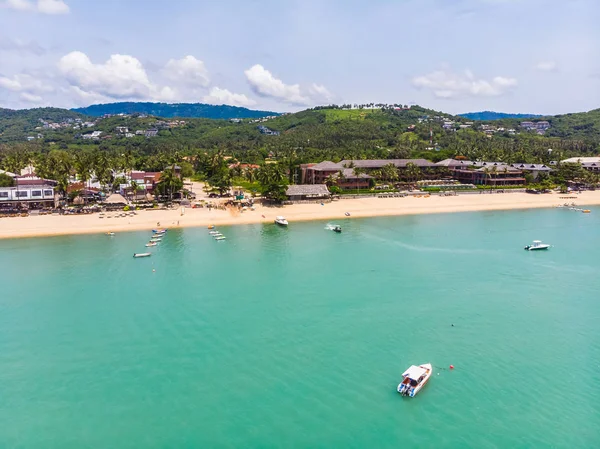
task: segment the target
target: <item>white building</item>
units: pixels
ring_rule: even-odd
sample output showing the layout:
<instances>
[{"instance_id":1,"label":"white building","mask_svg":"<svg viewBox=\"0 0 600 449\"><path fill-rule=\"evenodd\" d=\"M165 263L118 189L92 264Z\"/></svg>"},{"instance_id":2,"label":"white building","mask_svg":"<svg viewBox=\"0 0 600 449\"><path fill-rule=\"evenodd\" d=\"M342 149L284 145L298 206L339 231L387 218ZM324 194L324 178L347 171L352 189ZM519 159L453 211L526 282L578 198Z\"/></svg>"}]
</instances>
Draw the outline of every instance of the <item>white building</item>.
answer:
<instances>
[{"instance_id":1,"label":"white building","mask_svg":"<svg viewBox=\"0 0 600 449\"><path fill-rule=\"evenodd\" d=\"M42 185L38 186L5 187L0 187L0 202L18 201L23 202L41 202L54 201L54 187L46 185Z\"/></svg>"}]
</instances>

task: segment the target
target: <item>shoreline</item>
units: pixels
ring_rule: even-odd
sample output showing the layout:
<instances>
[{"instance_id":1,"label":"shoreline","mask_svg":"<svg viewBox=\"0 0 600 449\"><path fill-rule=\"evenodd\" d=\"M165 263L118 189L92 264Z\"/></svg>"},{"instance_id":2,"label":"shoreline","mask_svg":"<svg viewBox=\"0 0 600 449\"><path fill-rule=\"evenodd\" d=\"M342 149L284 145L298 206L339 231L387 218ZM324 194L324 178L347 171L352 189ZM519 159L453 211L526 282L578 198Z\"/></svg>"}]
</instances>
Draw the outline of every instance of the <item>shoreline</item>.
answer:
<instances>
[{"instance_id":1,"label":"shoreline","mask_svg":"<svg viewBox=\"0 0 600 449\"><path fill-rule=\"evenodd\" d=\"M524 193L478 194L461 195L445 197L437 196L424 197L380 198L375 197L344 199L328 203L293 204L281 207L265 207L257 204L255 211L221 210L195 209L185 208L185 213L181 216L181 208L162 210L138 211L136 216L115 217L116 213L107 212L105 218L99 218L99 214L79 215L51 215L4 218L0 219L0 239L44 237L122 232L146 231L156 228L159 221L160 227L171 228L206 227L210 225L224 226L273 223L275 216L284 215L290 222L327 220L446 213L475 212L551 208L561 204L574 202L579 206L600 206L600 191L587 191L578 194L576 199L562 200L559 193L536 195ZM345 216L345 212L349 212L351 217Z\"/></svg>"}]
</instances>

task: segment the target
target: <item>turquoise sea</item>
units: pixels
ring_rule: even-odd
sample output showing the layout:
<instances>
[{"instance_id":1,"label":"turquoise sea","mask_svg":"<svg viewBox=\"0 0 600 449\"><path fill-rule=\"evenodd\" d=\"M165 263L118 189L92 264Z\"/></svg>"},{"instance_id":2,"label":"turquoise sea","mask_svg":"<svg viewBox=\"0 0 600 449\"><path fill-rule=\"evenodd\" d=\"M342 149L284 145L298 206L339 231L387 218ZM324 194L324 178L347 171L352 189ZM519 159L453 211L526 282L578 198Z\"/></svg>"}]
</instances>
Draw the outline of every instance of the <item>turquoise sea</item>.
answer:
<instances>
[{"instance_id":1,"label":"turquoise sea","mask_svg":"<svg viewBox=\"0 0 600 449\"><path fill-rule=\"evenodd\" d=\"M325 222L291 223L288 229L266 224L220 228L228 240L216 243L204 228L171 230L150 259L132 259L132 253L144 251L149 232L0 241L0 448L348 448L594 448L600 445L600 208L589 215L558 209L340 220L344 233L325 231ZM405 367L429 361L436 367L434 377L415 399L403 398L394 391ZM526 252L521 248L536 238L555 245L548 252Z\"/></svg>"}]
</instances>

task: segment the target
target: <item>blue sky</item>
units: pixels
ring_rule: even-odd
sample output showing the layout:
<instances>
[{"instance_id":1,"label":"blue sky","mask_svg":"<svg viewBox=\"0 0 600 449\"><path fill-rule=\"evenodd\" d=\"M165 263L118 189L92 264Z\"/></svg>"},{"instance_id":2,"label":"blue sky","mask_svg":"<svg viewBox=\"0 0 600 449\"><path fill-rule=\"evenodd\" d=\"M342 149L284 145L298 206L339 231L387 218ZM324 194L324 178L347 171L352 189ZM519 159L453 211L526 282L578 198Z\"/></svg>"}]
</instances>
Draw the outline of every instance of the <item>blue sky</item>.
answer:
<instances>
[{"instance_id":1,"label":"blue sky","mask_svg":"<svg viewBox=\"0 0 600 449\"><path fill-rule=\"evenodd\" d=\"M0 107L21 108L44 106L72 107L112 101L147 101L224 103L280 111L293 111L320 104L351 102L413 103L453 113L483 110L555 114L600 108L600 2L596 0L320 0L287 1L231 0L0 0Z\"/></svg>"}]
</instances>

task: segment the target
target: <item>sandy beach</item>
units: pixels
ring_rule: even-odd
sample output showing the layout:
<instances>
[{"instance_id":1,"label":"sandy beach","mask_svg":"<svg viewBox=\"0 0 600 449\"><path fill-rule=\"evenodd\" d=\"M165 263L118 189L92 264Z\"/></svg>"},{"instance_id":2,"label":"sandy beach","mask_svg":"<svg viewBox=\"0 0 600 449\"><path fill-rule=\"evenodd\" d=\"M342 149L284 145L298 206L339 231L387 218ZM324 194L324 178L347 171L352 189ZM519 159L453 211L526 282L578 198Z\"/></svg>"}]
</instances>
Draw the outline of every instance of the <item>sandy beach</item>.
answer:
<instances>
[{"instance_id":1,"label":"sandy beach","mask_svg":"<svg viewBox=\"0 0 600 449\"><path fill-rule=\"evenodd\" d=\"M120 217L118 213L108 211L102 219L99 214L81 215L51 215L5 218L0 218L0 238L31 237L131 231L157 228L157 223L166 228L229 225L261 223L272 223L276 215L284 215L291 224L296 221L344 219L346 212L350 213L351 218L402 215L521 209L554 207L565 202L575 202L577 206L600 205L600 191L581 192L573 199L563 199L565 195L556 193L541 195L521 193L486 194L470 194L444 197L435 195L428 197L380 198L367 198L343 199L322 205L317 203L288 205L283 207L264 207L258 204L255 211L220 210L201 208L194 209L187 207L182 214L182 208L166 210L162 209L137 212L135 216Z\"/></svg>"}]
</instances>

